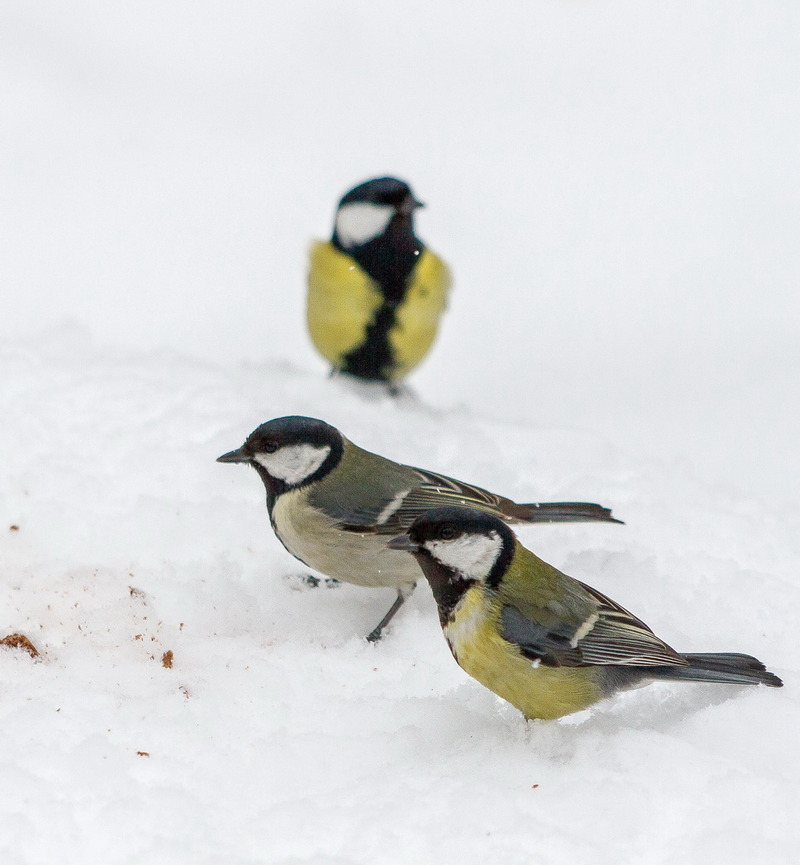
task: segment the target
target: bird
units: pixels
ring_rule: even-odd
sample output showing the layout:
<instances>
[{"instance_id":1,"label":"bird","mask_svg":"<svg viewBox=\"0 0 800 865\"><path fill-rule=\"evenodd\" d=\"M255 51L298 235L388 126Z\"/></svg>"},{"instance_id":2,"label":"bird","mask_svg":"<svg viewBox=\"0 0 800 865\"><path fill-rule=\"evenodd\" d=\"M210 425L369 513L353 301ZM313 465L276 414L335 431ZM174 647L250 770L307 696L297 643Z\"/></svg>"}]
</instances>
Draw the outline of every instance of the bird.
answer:
<instances>
[{"instance_id":1,"label":"bird","mask_svg":"<svg viewBox=\"0 0 800 865\"><path fill-rule=\"evenodd\" d=\"M317 418L289 416L270 420L253 431L241 447L217 458L220 463L248 463L257 471L266 488L266 501L272 528L283 546L301 562L329 577L361 586L395 588L397 595L393 605L367 638L375 642L422 577L412 557L386 547L386 541L410 526L414 519L430 508L456 503L481 509L509 522L540 523L597 521L619 523L609 509L593 503L573 502L520 503L435 472L398 463L356 446L336 428Z\"/></svg>"},{"instance_id":2,"label":"bird","mask_svg":"<svg viewBox=\"0 0 800 865\"><path fill-rule=\"evenodd\" d=\"M364 381L388 383L393 394L399 382L422 361L432 346L452 281L449 267L414 234L413 212L421 206L406 182L393 177L378 177L359 184L346 193L338 203L331 240L312 243L308 273L307 324L314 347L332 364L332 374L341 373Z\"/></svg>"},{"instance_id":3,"label":"bird","mask_svg":"<svg viewBox=\"0 0 800 865\"><path fill-rule=\"evenodd\" d=\"M440 625L455 661L473 678L521 711L527 719L553 719L582 710L619 691L660 680L782 686L782 681L753 656L736 653L679 653L654 634L646 624L599 591L557 570L523 546L503 520L491 513L470 508L446 507L431 509L418 516L406 532L387 542L390 549L411 553L430 584L438 608Z\"/></svg>"}]
</instances>

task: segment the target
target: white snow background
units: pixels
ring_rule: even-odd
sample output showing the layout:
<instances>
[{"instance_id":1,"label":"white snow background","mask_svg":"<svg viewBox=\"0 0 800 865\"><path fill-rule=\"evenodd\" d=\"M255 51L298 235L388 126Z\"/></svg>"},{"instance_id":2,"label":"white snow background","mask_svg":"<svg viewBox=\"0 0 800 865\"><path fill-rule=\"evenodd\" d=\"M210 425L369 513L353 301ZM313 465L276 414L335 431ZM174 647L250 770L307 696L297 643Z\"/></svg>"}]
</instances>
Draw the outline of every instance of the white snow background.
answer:
<instances>
[{"instance_id":1,"label":"white snow background","mask_svg":"<svg viewBox=\"0 0 800 865\"><path fill-rule=\"evenodd\" d=\"M800 9L795 2L361 2L148 2L108 4L30 0L0 8L0 61L3 314L0 318L0 635L26 633L43 654L0 648L0 853L16 865L122 863L378 865L384 863L781 863L793 861L800 841L797 670L800 540L798 277L800 273ZM785 679L785 689L655 684L559 722L529 722L460 671L445 648L427 586L421 586L378 646L362 640L392 600L390 591L302 588L303 567L285 552L269 530L262 486L252 470L213 462L261 422L291 412L323 417L368 449L478 483L521 500L589 499L611 506L627 525L531 526L520 537L541 556L627 605L680 651L749 651ZM385 172L405 177L428 206L418 217L418 233L451 263L457 280L438 344L411 381L419 401L367 400L330 379L306 337L303 314L306 245L329 234L336 198L356 182Z\"/></svg>"}]
</instances>

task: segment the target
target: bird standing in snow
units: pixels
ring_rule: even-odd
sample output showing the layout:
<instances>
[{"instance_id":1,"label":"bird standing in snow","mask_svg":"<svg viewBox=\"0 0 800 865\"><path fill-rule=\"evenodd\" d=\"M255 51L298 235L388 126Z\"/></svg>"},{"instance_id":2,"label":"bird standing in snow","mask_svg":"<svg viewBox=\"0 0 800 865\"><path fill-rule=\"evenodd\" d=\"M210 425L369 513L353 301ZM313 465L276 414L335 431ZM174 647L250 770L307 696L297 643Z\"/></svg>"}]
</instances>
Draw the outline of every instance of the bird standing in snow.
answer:
<instances>
[{"instance_id":1,"label":"bird standing in snow","mask_svg":"<svg viewBox=\"0 0 800 865\"><path fill-rule=\"evenodd\" d=\"M449 269L414 233L413 214L420 205L405 182L389 176L366 181L347 192L338 204L331 241L313 243L308 276L307 322L313 345L332 365L334 370L363 380L397 383L424 359L434 340L441 315L445 307L451 280Z\"/></svg>"},{"instance_id":2,"label":"bird standing in snow","mask_svg":"<svg viewBox=\"0 0 800 865\"><path fill-rule=\"evenodd\" d=\"M584 709L616 692L657 680L669 680L781 686L783 682L753 656L735 653L678 653L653 633L647 625L600 592L558 571L521 545L507 525L491 513L448 507L431 510L417 518L406 533L388 542L390 549L412 553L433 590L443 631L454 658L467 673L520 710L527 718L552 719Z\"/></svg>"},{"instance_id":3,"label":"bird standing in snow","mask_svg":"<svg viewBox=\"0 0 800 865\"><path fill-rule=\"evenodd\" d=\"M266 487L268 512L275 534L290 553L310 567L333 578L365 587L389 587L398 591L395 602L367 639L375 641L410 594L421 575L412 557L387 548L385 541L403 531L427 509L455 503L481 509L509 522L537 523L598 521L618 523L609 510L597 504L580 502L521 504L469 484L430 471L396 463L356 446L330 425L314 418L291 416L272 420L255 429L240 448L218 457L220 463L248 463L256 469Z\"/></svg>"}]
</instances>

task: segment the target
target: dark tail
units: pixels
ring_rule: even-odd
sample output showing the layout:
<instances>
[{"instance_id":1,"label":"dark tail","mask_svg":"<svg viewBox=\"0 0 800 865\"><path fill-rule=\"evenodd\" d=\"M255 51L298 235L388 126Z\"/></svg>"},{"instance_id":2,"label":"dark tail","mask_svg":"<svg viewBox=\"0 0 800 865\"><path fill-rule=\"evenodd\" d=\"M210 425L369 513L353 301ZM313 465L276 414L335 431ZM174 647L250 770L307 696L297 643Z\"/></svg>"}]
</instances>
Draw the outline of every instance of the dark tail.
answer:
<instances>
[{"instance_id":1,"label":"dark tail","mask_svg":"<svg viewBox=\"0 0 800 865\"><path fill-rule=\"evenodd\" d=\"M515 504L515 510L508 515L519 521L535 523L585 522L594 521L599 521L623 524L620 520L613 517L610 509L595 503L579 502L546 502L542 503L533 503Z\"/></svg>"},{"instance_id":2,"label":"dark tail","mask_svg":"<svg viewBox=\"0 0 800 865\"><path fill-rule=\"evenodd\" d=\"M781 679L766 669L763 663L750 655L735 653L692 653L682 655L689 662L688 666L669 666L650 668L647 672L648 677L671 680L742 684L762 684L772 687L783 687Z\"/></svg>"}]
</instances>

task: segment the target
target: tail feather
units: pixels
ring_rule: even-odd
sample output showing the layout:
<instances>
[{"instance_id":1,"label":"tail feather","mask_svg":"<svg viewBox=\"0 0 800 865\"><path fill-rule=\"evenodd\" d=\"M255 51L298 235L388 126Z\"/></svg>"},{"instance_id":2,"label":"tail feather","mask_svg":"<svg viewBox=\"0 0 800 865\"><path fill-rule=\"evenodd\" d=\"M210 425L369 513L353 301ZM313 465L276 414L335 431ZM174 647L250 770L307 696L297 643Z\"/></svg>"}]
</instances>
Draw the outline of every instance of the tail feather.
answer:
<instances>
[{"instance_id":1,"label":"tail feather","mask_svg":"<svg viewBox=\"0 0 800 865\"><path fill-rule=\"evenodd\" d=\"M595 503L581 502L546 502L542 503L514 503L514 512L507 514L516 520L534 523L582 522L599 521L623 524L622 521L613 517L610 509Z\"/></svg>"},{"instance_id":2,"label":"tail feather","mask_svg":"<svg viewBox=\"0 0 800 865\"><path fill-rule=\"evenodd\" d=\"M765 665L757 659L749 655L737 653L687 653L682 656L688 662L687 666L667 666L649 669L648 673L656 679L742 684L762 684L772 687L782 687L783 683L779 677L765 669Z\"/></svg>"}]
</instances>

